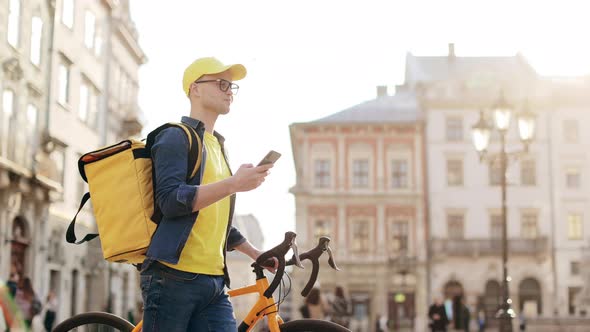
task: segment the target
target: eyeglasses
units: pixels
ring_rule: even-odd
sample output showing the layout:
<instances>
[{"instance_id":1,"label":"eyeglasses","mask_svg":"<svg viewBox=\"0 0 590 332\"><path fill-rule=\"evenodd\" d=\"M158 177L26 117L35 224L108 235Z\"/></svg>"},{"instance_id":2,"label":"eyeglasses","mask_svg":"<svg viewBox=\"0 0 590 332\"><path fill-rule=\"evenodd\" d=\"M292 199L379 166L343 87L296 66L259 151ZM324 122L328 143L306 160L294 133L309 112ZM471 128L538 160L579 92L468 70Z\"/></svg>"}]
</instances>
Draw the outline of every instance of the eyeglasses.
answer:
<instances>
[{"instance_id":1,"label":"eyeglasses","mask_svg":"<svg viewBox=\"0 0 590 332\"><path fill-rule=\"evenodd\" d=\"M200 83L217 82L219 83L219 89L223 92L227 92L229 88L230 89L231 89L232 94L235 95L238 93L239 87L237 84L231 82L224 79L217 79L213 80L207 80L197 81L193 82L196 84Z\"/></svg>"}]
</instances>

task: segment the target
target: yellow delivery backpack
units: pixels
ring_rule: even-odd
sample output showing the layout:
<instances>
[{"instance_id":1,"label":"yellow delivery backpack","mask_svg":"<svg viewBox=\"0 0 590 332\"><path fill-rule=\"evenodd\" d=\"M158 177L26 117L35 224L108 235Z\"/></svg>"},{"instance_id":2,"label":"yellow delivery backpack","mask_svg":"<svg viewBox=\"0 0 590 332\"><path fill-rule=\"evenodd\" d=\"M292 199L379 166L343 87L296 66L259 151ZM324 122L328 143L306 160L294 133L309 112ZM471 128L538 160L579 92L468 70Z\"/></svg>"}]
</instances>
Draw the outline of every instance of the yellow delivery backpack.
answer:
<instances>
[{"instance_id":1,"label":"yellow delivery backpack","mask_svg":"<svg viewBox=\"0 0 590 332\"><path fill-rule=\"evenodd\" d=\"M91 240L99 235L104 258L108 261L113 262L137 264L143 262L148 247L162 215L155 201L154 188L154 175L151 156L151 148L158 133L169 127L180 127L187 135L189 144L187 182L197 175L201 161L202 144L195 130L189 126L181 123L169 123L161 126L148 134L146 142L131 139L84 154L78 161L79 172L89 186L89 193L84 194L78 210L66 232L66 240L70 243L80 244ZM91 196L92 206L99 234L88 234L81 240L77 242L74 230L77 215Z\"/></svg>"}]
</instances>

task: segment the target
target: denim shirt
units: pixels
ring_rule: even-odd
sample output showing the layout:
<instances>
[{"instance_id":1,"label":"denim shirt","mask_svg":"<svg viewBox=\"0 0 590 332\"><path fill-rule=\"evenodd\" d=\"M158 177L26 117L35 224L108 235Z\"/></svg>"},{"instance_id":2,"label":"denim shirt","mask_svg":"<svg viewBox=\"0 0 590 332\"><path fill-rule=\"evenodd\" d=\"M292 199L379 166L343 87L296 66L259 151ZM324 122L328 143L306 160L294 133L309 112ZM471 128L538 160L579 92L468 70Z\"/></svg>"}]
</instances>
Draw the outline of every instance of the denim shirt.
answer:
<instances>
[{"instance_id":1,"label":"denim shirt","mask_svg":"<svg viewBox=\"0 0 590 332\"><path fill-rule=\"evenodd\" d=\"M147 258L142 267L146 268L155 260L162 261L173 264L177 264L184 247L199 213L193 211L193 203L197 197L205 166L206 158L206 149L202 144L202 160L200 168L196 176L186 183L189 145L186 133L179 128L173 127L164 130L157 135L151 150L153 165L156 201L162 212L163 216L153 237L147 252ZM235 194L231 194L230 199L230 207L228 224L226 232L226 242L224 248L224 275L226 284L229 288L230 280L225 262L226 250L231 250L247 240L232 224L235 202ZM188 117L182 117L182 122L194 128L203 143L205 128L201 121ZM224 139L219 133L213 132L220 144L222 152L227 164L227 158L224 148Z\"/></svg>"}]
</instances>

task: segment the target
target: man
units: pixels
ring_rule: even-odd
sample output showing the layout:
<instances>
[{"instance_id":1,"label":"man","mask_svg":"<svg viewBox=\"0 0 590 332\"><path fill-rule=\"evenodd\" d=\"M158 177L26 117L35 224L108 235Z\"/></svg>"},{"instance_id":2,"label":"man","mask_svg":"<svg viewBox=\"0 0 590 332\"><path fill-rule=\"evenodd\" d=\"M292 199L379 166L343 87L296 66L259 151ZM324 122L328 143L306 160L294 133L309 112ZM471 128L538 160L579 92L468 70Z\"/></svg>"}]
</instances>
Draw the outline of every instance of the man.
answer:
<instances>
[{"instance_id":1,"label":"man","mask_svg":"<svg viewBox=\"0 0 590 332\"><path fill-rule=\"evenodd\" d=\"M272 164L254 167L251 163L243 165L232 175L226 160L223 137L213 129L219 116L228 114L238 86L233 82L246 77L246 68L239 64L226 66L214 58L200 58L186 68L183 79L183 89L190 102L190 117L183 117L182 122L194 128L203 143L203 161L197 175L187 183L188 139L184 131L176 127L165 129L156 137L152 152L155 175L155 189L156 201L162 212L163 217L152 239L141 273L141 286L144 303L144 332L159 331L169 332L182 331L236 331L236 324L231 304L224 289L230 282L225 262L226 250L236 249L255 260L262 252L250 244L231 223L236 193L252 190L260 186L268 174Z\"/></svg>"},{"instance_id":2,"label":"man","mask_svg":"<svg viewBox=\"0 0 590 332\"><path fill-rule=\"evenodd\" d=\"M436 298L433 304L430 306L428 314L430 321L430 327L432 332L446 332L449 321L447 317L445 307L440 299Z\"/></svg>"}]
</instances>

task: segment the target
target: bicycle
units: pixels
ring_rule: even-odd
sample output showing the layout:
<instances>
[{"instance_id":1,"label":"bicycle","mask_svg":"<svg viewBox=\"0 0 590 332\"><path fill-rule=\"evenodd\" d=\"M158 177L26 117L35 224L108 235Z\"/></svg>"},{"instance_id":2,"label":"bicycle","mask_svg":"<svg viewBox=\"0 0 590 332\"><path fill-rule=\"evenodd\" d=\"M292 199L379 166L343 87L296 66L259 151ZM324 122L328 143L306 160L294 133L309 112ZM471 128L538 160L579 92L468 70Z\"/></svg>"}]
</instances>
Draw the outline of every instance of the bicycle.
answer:
<instances>
[{"instance_id":1,"label":"bicycle","mask_svg":"<svg viewBox=\"0 0 590 332\"><path fill-rule=\"evenodd\" d=\"M334 270L339 270L334 260L331 249L329 246L330 238L321 236L316 247L299 255L295 240L296 234L292 232L286 232L282 243L260 255L256 261L251 266L256 277L256 283L251 285L227 291L230 297L235 297L247 294L258 293L258 300L238 327L238 332L247 332L252 330L258 322L267 317L267 326L271 332L350 332L350 330L339 325L328 321L311 319L302 319L284 322L279 313L279 307L290 291L290 286L281 300L281 288L279 288L279 302L274 301L273 292L282 284L286 266L294 265L303 269L301 261L306 259L312 261L312 272L309 280L301 293L304 297L308 295L316 280L319 272L319 259L323 253L327 252L329 256L328 263ZM97 324L127 332L138 332L142 330L142 320L135 326L121 317L105 312L90 312L77 315L65 320L54 328L53 332L63 332L76 330L77 328ZM274 257L279 263L271 284L263 273L265 266L274 266ZM285 256L289 250L293 250L293 256L285 262Z\"/></svg>"}]
</instances>

